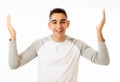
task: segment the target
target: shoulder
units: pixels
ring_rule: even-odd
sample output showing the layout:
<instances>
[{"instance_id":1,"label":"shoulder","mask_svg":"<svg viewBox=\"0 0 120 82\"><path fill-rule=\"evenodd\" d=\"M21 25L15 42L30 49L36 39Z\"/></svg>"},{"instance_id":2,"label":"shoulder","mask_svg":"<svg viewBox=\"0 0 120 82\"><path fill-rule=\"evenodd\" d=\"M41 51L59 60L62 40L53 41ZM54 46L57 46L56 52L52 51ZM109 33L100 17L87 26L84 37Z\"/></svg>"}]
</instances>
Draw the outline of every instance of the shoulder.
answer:
<instances>
[{"instance_id":1,"label":"shoulder","mask_svg":"<svg viewBox=\"0 0 120 82\"><path fill-rule=\"evenodd\" d=\"M47 36L36 40L32 43L36 45L43 44L46 42L51 40L50 34L49 36Z\"/></svg>"},{"instance_id":2,"label":"shoulder","mask_svg":"<svg viewBox=\"0 0 120 82\"><path fill-rule=\"evenodd\" d=\"M77 44L78 43L84 43L82 40L75 38L68 36L67 35L67 39L69 42Z\"/></svg>"},{"instance_id":3,"label":"shoulder","mask_svg":"<svg viewBox=\"0 0 120 82\"><path fill-rule=\"evenodd\" d=\"M75 45L76 47L81 48L82 48L82 47L87 45L84 41L79 39L68 36L67 35L67 40Z\"/></svg>"},{"instance_id":4,"label":"shoulder","mask_svg":"<svg viewBox=\"0 0 120 82\"><path fill-rule=\"evenodd\" d=\"M46 36L46 37L41 38L34 41L32 44L33 45L36 47L40 47L44 45L46 42L50 40L50 36Z\"/></svg>"}]
</instances>

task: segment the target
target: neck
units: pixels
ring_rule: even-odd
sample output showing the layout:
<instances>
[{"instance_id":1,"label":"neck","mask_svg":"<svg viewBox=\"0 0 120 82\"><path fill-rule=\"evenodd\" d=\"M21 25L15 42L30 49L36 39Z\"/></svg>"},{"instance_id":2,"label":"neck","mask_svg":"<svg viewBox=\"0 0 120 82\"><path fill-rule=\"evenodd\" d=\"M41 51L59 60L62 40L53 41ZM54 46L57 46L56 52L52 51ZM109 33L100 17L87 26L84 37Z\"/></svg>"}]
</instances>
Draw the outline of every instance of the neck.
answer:
<instances>
[{"instance_id":1,"label":"neck","mask_svg":"<svg viewBox=\"0 0 120 82\"><path fill-rule=\"evenodd\" d=\"M52 39L57 42L61 42L65 40L66 39L66 35L63 37L56 37L53 35L52 34Z\"/></svg>"}]
</instances>

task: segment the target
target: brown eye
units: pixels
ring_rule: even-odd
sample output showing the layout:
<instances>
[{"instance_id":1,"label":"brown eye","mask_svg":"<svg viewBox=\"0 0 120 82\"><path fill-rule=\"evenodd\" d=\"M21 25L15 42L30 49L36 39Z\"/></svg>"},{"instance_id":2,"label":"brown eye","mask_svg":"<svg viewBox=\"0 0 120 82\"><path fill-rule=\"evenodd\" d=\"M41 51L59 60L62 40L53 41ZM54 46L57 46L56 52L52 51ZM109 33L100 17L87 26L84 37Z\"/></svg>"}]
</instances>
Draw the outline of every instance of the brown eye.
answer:
<instances>
[{"instance_id":1,"label":"brown eye","mask_svg":"<svg viewBox=\"0 0 120 82\"><path fill-rule=\"evenodd\" d=\"M64 21L62 22L61 23L61 24L65 24L65 21Z\"/></svg>"},{"instance_id":2,"label":"brown eye","mask_svg":"<svg viewBox=\"0 0 120 82\"><path fill-rule=\"evenodd\" d=\"M57 22L52 22L52 24L57 24Z\"/></svg>"}]
</instances>

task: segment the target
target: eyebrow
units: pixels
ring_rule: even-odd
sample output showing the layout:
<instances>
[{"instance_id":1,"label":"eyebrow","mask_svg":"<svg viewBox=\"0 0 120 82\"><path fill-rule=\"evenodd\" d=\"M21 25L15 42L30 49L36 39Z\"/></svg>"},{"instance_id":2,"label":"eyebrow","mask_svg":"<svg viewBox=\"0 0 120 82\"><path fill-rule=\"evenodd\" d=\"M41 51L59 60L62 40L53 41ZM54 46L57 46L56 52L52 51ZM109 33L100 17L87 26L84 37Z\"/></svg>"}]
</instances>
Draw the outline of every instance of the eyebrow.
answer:
<instances>
[{"instance_id":1,"label":"eyebrow","mask_svg":"<svg viewBox=\"0 0 120 82\"><path fill-rule=\"evenodd\" d=\"M49 22L54 22L58 21L54 19ZM66 19L62 19L59 21L66 21Z\"/></svg>"}]
</instances>

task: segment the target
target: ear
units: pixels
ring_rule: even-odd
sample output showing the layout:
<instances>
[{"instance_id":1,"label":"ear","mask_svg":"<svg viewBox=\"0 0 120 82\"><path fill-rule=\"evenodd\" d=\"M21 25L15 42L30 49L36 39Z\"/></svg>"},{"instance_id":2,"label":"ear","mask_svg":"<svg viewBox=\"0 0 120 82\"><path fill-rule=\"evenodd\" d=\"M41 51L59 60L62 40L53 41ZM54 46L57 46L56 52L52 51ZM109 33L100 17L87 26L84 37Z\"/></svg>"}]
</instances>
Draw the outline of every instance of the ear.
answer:
<instances>
[{"instance_id":1,"label":"ear","mask_svg":"<svg viewBox=\"0 0 120 82\"><path fill-rule=\"evenodd\" d=\"M51 31L51 25L49 21L48 23L48 27Z\"/></svg>"},{"instance_id":2,"label":"ear","mask_svg":"<svg viewBox=\"0 0 120 82\"><path fill-rule=\"evenodd\" d=\"M67 28L69 28L70 22L68 19L67 24Z\"/></svg>"}]
</instances>

